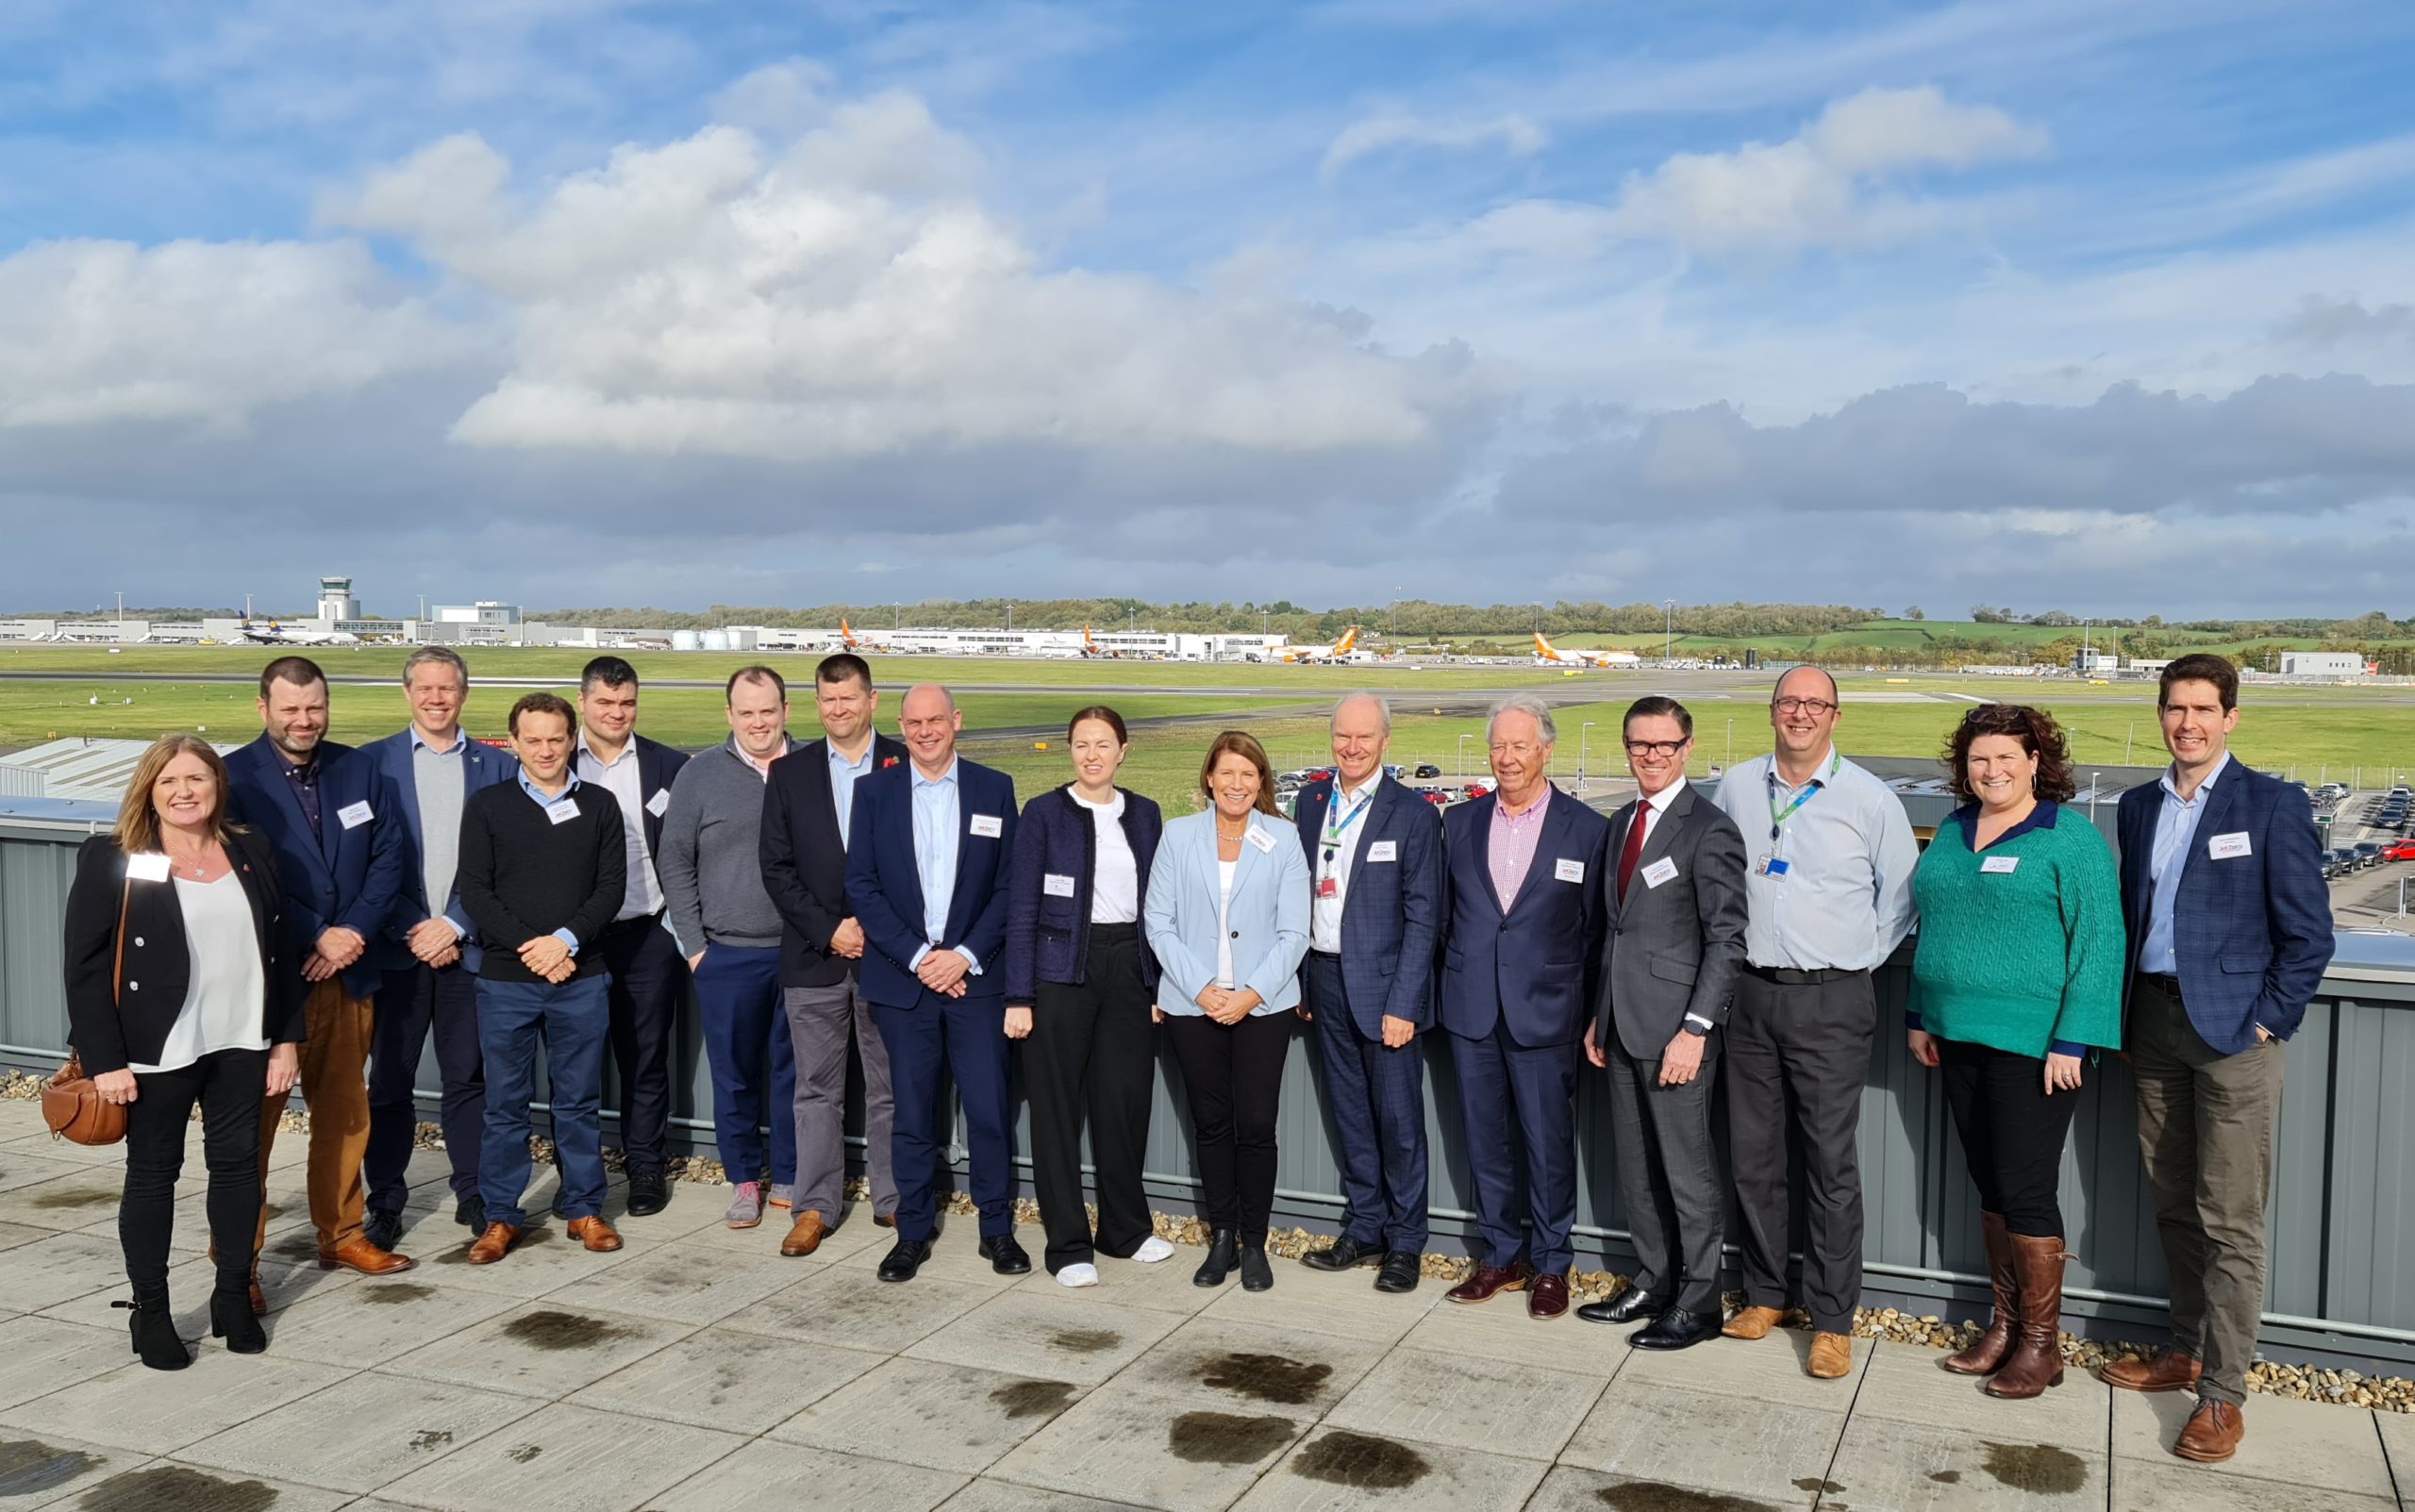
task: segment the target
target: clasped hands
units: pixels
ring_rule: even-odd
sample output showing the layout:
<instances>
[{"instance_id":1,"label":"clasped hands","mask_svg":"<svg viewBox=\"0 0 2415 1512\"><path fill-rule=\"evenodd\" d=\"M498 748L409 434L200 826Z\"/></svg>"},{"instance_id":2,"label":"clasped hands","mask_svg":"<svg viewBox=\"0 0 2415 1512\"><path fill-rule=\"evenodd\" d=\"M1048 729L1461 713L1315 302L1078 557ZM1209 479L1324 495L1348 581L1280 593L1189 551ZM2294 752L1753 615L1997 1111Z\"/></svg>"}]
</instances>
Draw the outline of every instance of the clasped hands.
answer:
<instances>
[{"instance_id":1,"label":"clasped hands","mask_svg":"<svg viewBox=\"0 0 2415 1512\"><path fill-rule=\"evenodd\" d=\"M354 965L365 951L366 939L356 930L336 924L323 931L302 966L306 981L315 983L326 980Z\"/></svg>"},{"instance_id":2,"label":"clasped hands","mask_svg":"<svg viewBox=\"0 0 2415 1512\"><path fill-rule=\"evenodd\" d=\"M1264 1001L1256 990L1248 988L1228 989L1211 985L1201 989L1194 1002L1211 1021L1229 1026L1238 1023Z\"/></svg>"},{"instance_id":3,"label":"clasped hands","mask_svg":"<svg viewBox=\"0 0 2415 1512\"><path fill-rule=\"evenodd\" d=\"M435 969L442 969L453 965L460 959L459 936L451 922L441 917L432 917L413 925L406 935L406 945L420 963Z\"/></svg>"},{"instance_id":4,"label":"clasped hands","mask_svg":"<svg viewBox=\"0 0 2415 1512\"><path fill-rule=\"evenodd\" d=\"M914 970L915 975L924 988L937 994L953 998L965 996L965 981L971 962L952 949L934 948L925 952Z\"/></svg>"},{"instance_id":5,"label":"clasped hands","mask_svg":"<svg viewBox=\"0 0 2415 1512\"><path fill-rule=\"evenodd\" d=\"M558 985L570 979L576 972L576 963L568 945L550 934L526 940L518 950L519 958L527 969L549 984Z\"/></svg>"}]
</instances>

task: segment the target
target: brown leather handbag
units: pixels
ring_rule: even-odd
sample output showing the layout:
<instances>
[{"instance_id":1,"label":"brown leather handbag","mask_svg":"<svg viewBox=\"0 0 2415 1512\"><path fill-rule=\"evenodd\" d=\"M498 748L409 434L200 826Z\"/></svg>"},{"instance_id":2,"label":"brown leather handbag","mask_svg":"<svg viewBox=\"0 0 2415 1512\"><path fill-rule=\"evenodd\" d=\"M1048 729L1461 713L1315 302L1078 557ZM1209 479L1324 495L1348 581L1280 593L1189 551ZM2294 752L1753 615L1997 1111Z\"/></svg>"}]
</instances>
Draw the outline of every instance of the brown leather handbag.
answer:
<instances>
[{"instance_id":1,"label":"brown leather handbag","mask_svg":"<svg viewBox=\"0 0 2415 1512\"><path fill-rule=\"evenodd\" d=\"M123 1141L127 1128L125 1105L103 1100L93 1081L85 1075L76 1051L71 1046L66 1063L40 1088L43 1120L55 1137L87 1146L105 1146ZM122 995L124 941L130 893L130 877L123 886L111 980L113 1005Z\"/></svg>"}]
</instances>

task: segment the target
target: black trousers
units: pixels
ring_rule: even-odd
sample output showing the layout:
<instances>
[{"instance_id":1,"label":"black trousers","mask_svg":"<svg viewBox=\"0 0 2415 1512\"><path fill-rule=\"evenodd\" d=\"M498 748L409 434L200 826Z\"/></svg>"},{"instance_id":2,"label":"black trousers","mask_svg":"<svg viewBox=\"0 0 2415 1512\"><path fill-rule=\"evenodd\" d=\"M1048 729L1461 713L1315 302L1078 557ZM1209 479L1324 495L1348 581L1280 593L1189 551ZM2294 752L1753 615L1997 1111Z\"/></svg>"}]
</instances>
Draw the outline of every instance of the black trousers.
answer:
<instances>
[{"instance_id":1,"label":"black trousers","mask_svg":"<svg viewBox=\"0 0 2415 1512\"><path fill-rule=\"evenodd\" d=\"M608 974L609 1044L618 1080L622 1147L628 1171L662 1171L667 1163L667 1133L671 1105L670 1059L678 1011L690 989L690 974L675 939L657 914L610 924L598 943L605 955Z\"/></svg>"},{"instance_id":2,"label":"black trousers","mask_svg":"<svg viewBox=\"0 0 2415 1512\"><path fill-rule=\"evenodd\" d=\"M2044 1061L1975 1043L1938 1039L1946 1099L1983 1211L2000 1213L2011 1233L2029 1238L2060 1238L2065 1234L2058 1201L2061 1157L2079 1097L2077 1088L2049 1094L2043 1089Z\"/></svg>"},{"instance_id":3,"label":"black trousers","mask_svg":"<svg viewBox=\"0 0 2415 1512\"><path fill-rule=\"evenodd\" d=\"M1094 1250L1121 1258L1129 1257L1154 1231L1142 1178L1154 1075L1152 998L1141 972L1138 925L1091 924L1084 984L1037 982L1032 1032L1021 1046L1024 1082L1029 1105L1034 1184L1046 1237L1045 1266L1052 1275L1068 1265L1092 1263ZM1095 1245L1084 1200L1080 1156L1087 1112L1099 1211Z\"/></svg>"},{"instance_id":4,"label":"black trousers","mask_svg":"<svg viewBox=\"0 0 2415 1512\"><path fill-rule=\"evenodd\" d=\"M370 1122L363 1166L370 1212L400 1213L408 1195L407 1172L418 1124L415 1085L423 1050L432 1027L441 1089L441 1124L452 1171L450 1185L458 1199L478 1192L478 1160L487 1098L478 1034L475 976L461 963L438 971L415 961L408 968L387 971L376 992L368 1086Z\"/></svg>"},{"instance_id":5,"label":"black trousers","mask_svg":"<svg viewBox=\"0 0 2415 1512\"><path fill-rule=\"evenodd\" d=\"M1250 1016L1228 1027L1199 1014L1169 1015L1166 1022L1186 1086L1208 1220L1214 1229L1235 1229L1243 1247L1264 1247L1276 1176L1276 1130L1281 1081L1296 1015L1286 1011Z\"/></svg>"},{"instance_id":6,"label":"black trousers","mask_svg":"<svg viewBox=\"0 0 2415 1512\"><path fill-rule=\"evenodd\" d=\"M187 1068L137 1074L137 1099L127 1106L126 1170L118 1222L128 1278L137 1287L166 1285L175 1197L192 1110L201 1108L208 1180L206 1205L221 1287L242 1288L248 1280L256 1230L264 1202L260 1177L259 1130L268 1052L229 1049L207 1055Z\"/></svg>"}]
</instances>

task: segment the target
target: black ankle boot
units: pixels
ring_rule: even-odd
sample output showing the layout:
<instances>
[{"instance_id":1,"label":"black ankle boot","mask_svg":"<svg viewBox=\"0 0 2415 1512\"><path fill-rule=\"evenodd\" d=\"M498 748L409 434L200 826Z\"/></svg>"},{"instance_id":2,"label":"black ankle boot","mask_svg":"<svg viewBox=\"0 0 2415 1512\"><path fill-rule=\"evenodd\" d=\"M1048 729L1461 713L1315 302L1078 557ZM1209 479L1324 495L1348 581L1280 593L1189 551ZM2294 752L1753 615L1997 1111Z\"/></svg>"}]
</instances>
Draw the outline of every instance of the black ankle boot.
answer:
<instances>
[{"instance_id":1,"label":"black ankle boot","mask_svg":"<svg viewBox=\"0 0 2415 1512\"><path fill-rule=\"evenodd\" d=\"M231 1282L222 1279L213 1292L210 1303L211 1331L213 1337L223 1339L229 1353L246 1354L265 1353L267 1338L257 1316L250 1306L248 1278L239 1278Z\"/></svg>"},{"instance_id":2,"label":"black ankle boot","mask_svg":"<svg viewBox=\"0 0 2415 1512\"><path fill-rule=\"evenodd\" d=\"M1236 1231L1228 1229L1217 1229L1212 1232L1208 1255L1194 1273L1193 1285L1204 1288L1214 1288L1223 1285L1238 1260L1238 1242Z\"/></svg>"},{"instance_id":3,"label":"black ankle boot","mask_svg":"<svg viewBox=\"0 0 2415 1512\"><path fill-rule=\"evenodd\" d=\"M1261 1246L1241 1248L1239 1262L1242 1286L1246 1291L1262 1292L1272 1288L1274 1277L1265 1249Z\"/></svg>"},{"instance_id":4,"label":"black ankle boot","mask_svg":"<svg viewBox=\"0 0 2415 1512\"><path fill-rule=\"evenodd\" d=\"M128 1310L131 1349L147 1368L165 1371L182 1370L191 1364L192 1357L170 1317L168 1289L164 1283L135 1286L132 1300L113 1303L113 1306Z\"/></svg>"}]
</instances>

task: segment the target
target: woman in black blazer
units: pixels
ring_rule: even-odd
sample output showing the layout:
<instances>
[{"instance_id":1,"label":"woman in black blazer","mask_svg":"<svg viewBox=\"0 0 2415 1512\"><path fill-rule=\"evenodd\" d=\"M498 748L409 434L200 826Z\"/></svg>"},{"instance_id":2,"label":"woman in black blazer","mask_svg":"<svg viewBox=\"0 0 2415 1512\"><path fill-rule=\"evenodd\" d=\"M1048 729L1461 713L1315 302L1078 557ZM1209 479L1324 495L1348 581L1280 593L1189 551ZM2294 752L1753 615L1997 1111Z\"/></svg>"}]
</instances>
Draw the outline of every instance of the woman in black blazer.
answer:
<instances>
[{"instance_id":1,"label":"woman in black blazer","mask_svg":"<svg viewBox=\"0 0 2415 1512\"><path fill-rule=\"evenodd\" d=\"M114 831L83 843L65 914L65 985L73 1041L101 1097L125 1106L127 1166L119 1224L132 1294L129 1323L133 1349L152 1369L179 1370L192 1360L171 1318L166 1277L175 1197L192 1111L200 1106L209 1180L206 1203L219 1269L210 1306L213 1332L235 1353L260 1353L267 1341L247 1300L253 1238L263 1198L258 1171L260 1102L289 1089L297 1076L304 1004L284 957L280 888L270 847L261 836L223 823L226 773L212 747L191 735L172 735L156 741L136 765Z\"/></svg>"},{"instance_id":2,"label":"woman in black blazer","mask_svg":"<svg viewBox=\"0 0 2415 1512\"><path fill-rule=\"evenodd\" d=\"M1129 745L1124 720L1111 708L1092 706L1073 716L1067 737L1076 780L1031 800L1016 831L1003 961L1007 1035L1024 1043L1021 1058L1031 1116L1034 1182L1047 1239L1044 1264L1068 1288L1096 1284L1095 1252L1153 1264L1172 1255L1173 1247L1156 1237L1141 1177L1154 1076L1153 1003L1158 972L1138 921L1163 821L1155 802L1113 785ZM1095 1242L1084 1203L1080 1160L1084 1110L1088 1111L1099 1209Z\"/></svg>"}]
</instances>

